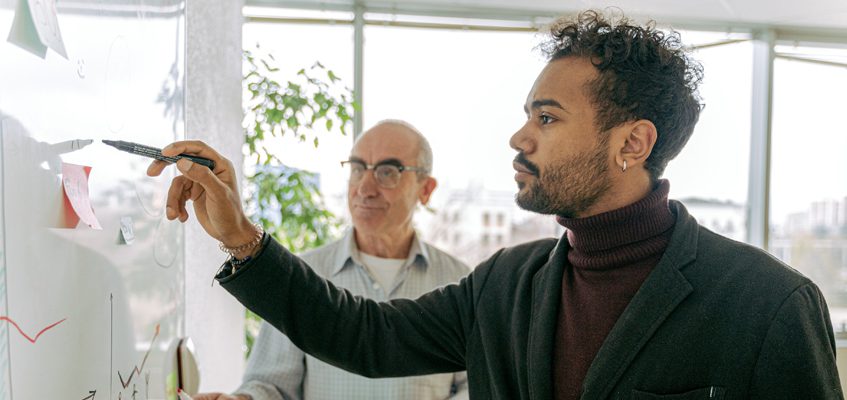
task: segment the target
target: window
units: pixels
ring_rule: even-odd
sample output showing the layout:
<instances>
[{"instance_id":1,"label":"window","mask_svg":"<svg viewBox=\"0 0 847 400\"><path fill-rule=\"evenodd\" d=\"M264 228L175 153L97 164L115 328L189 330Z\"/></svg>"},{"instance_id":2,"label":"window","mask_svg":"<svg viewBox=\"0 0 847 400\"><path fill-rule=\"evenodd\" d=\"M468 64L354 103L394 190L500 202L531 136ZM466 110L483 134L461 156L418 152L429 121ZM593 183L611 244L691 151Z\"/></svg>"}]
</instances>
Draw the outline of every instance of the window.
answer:
<instances>
[{"instance_id":1,"label":"window","mask_svg":"<svg viewBox=\"0 0 847 400\"><path fill-rule=\"evenodd\" d=\"M670 198L680 200L694 217L718 233L736 240L746 240L746 230L744 225L748 185L750 142L752 80L752 44L748 41L710 46L728 39L738 39L722 33L689 31L682 31L681 36L684 43L703 48L693 52L691 56L702 63L705 77L700 86L700 95L705 106L690 140L677 158L670 161L664 175L670 182ZM722 222L709 223L715 219L738 221L739 228L730 233Z\"/></svg>"},{"instance_id":2,"label":"window","mask_svg":"<svg viewBox=\"0 0 847 400\"><path fill-rule=\"evenodd\" d=\"M258 42L262 52L270 52L275 58L280 71L275 77L281 84L293 78L300 69L308 68L318 61L341 78L346 86L353 87L353 27L348 25L292 24L251 22L243 24L243 49L253 50ZM346 202L347 178L337 161L348 158L352 142L353 127L351 123L346 137L336 133L330 135L319 130L317 134L320 140L318 153L311 142L300 142L291 137L287 137L274 146L274 150L288 166L318 173L320 177L320 187L330 210L338 216L344 216L348 214ZM292 38L308 38L308 40L289 40Z\"/></svg>"},{"instance_id":3,"label":"window","mask_svg":"<svg viewBox=\"0 0 847 400\"><path fill-rule=\"evenodd\" d=\"M772 122L771 201L769 247L771 252L810 278L821 288L828 303L832 322L837 333L847 333L847 218L847 170L842 162L847 144L847 137L844 133L843 118L847 105L844 95L847 88L847 50L823 47L777 46L774 70L774 85Z\"/></svg>"},{"instance_id":4,"label":"window","mask_svg":"<svg viewBox=\"0 0 847 400\"><path fill-rule=\"evenodd\" d=\"M536 77L545 63L542 54L535 50L538 41L534 33L431 29L378 26L365 26L363 111L365 127L385 118L405 119L417 127L430 141L434 154L434 176L440 182L432 198L432 207L441 212L477 213L481 207L487 210L518 209L513 200L516 189L511 161L517 153L508 146L509 137L525 122L523 103ZM464 237L480 240L480 227L470 223L445 225L420 212L415 218L424 238L430 238L429 233L445 229L462 233ZM555 235L557 225L552 218L523 212L519 218L538 219L540 224L526 224L535 228L521 236L520 242ZM445 243L434 240L435 244L458 256L470 265L475 265L491 255L489 251L472 252L456 243ZM505 218L492 221L496 212L487 211L488 217L483 217L483 225L505 224Z\"/></svg>"},{"instance_id":5,"label":"window","mask_svg":"<svg viewBox=\"0 0 847 400\"><path fill-rule=\"evenodd\" d=\"M363 109L365 128L385 118L405 119L419 128L429 138L434 151L434 172L440 183L430 203L437 213L417 213L416 223L421 235L473 265L490 256L489 243L506 246L540 237L558 236L562 231L552 218L524 212L514 205L515 185L510 161L516 153L508 146L509 138L526 120L521 105L545 60L534 48L539 40L533 33L429 29L384 26L365 26ZM839 119L847 108L843 95L847 90L847 50L828 45L777 45L773 91L770 203L769 251L814 280L824 290L836 331L847 336L847 168L840 167L847 139ZM737 240L745 240L750 142L753 46L745 35L716 32L682 31L682 41L697 48L691 56L703 63L705 76L699 90L705 106L694 133L683 152L669 164L664 176L671 181L671 198L681 200L699 221L718 233ZM352 82L352 27L346 25L249 24L244 29L245 49L257 41L276 52L285 69L295 70L320 60L348 82ZM300 146L282 149L295 167L320 171L325 193L336 193L340 207L346 211L345 177L333 178L321 169L329 158L344 159L351 143L347 137L335 155L317 158ZM483 230L475 218L483 209L482 226L498 228ZM473 223L461 220L463 212ZM303 37L310 40L284 40Z\"/></svg>"}]
</instances>

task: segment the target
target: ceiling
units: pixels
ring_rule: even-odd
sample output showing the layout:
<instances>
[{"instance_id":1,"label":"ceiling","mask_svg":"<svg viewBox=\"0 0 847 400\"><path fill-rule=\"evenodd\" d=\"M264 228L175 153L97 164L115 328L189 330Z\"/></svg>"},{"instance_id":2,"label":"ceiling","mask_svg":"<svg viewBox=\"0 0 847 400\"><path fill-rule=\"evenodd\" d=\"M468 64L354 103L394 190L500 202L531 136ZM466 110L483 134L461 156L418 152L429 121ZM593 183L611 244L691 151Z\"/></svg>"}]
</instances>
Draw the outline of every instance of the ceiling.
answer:
<instances>
[{"instance_id":1,"label":"ceiling","mask_svg":"<svg viewBox=\"0 0 847 400\"><path fill-rule=\"evenodd\" d=\"M527 0L523 1L507 0L246 0L248 5L276 6L330 10L350 10L358 3L368 11L475 17L491 17L514 18L537 16L553 16L591 8L598 9L617 7L627 15L638 19L651 18L663 25L674 24L691 26L752 28L771 27L780 29L817 30L847 34L847 0L623 0Z\"/></svg>"}]
</instances>

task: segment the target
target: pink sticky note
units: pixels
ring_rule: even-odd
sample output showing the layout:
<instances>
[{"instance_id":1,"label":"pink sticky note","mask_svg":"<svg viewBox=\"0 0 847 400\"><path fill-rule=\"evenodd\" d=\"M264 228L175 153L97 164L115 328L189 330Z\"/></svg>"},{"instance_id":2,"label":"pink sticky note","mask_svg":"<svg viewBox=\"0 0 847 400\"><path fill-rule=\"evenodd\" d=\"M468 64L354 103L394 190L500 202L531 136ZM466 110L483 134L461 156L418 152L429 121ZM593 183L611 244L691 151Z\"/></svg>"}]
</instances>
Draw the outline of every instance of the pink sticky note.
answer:
<instances>
[{"instance_id":1,"label":"pink sticky note","mask_svg":"<svg viewBox=\"0 0 847 400\"><path fill-rule=\"evenodd\" d=\"M70 203L74 213L87 225L93 229L100 230L102 229L98 221L90 204L88 181L88 176L92 167L63 163L62 168L62 173L63 191L65 196L65 200Z\"/></svg>"}]
</instances>

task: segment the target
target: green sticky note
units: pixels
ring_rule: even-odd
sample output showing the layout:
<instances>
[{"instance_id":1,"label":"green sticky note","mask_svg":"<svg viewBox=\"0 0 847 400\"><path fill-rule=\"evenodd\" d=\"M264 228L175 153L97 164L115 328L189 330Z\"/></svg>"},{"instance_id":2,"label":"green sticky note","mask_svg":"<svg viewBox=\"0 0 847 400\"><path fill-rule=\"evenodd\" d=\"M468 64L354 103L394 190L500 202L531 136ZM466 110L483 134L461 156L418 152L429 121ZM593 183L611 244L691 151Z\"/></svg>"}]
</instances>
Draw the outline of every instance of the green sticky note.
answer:
<instances>
[{"instance_id":1,"label":"green sticky note","mask_svg":"<svg viewBox=\"0 0 847 400\"><path fill-rule=\"evenodd\" d=\"M29 5L27 0L19 0L17 6L13 23L7 41L41 58L45 58L47 47L41 41L38 34Z\"/></svg>"},{"instance_id":2,"label":"green sticky note","mask_svg":"<svg viewBox=\"0 0 847 400\"><path fill-rule=\"evenodd\" d=\"M177 389L178 381L177 372L173 371L167 376L166 381L166 400L178 400L177 393Z\"/></svg>"}]
</instances>

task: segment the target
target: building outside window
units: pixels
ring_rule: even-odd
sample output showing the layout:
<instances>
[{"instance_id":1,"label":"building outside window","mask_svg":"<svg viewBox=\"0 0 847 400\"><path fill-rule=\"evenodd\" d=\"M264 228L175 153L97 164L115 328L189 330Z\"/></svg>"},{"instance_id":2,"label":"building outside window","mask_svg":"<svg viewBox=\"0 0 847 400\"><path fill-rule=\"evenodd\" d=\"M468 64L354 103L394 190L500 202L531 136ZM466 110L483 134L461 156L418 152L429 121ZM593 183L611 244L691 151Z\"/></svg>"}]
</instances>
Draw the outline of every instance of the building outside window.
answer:
<instances>
[{"instance_id":1,"label":"building outside window","mask_svg":"<svg viewBox=\"0 0 847 400\"><path fill-rule=\"evenodd\" d=\"M847 91L847 49L823 45L801 46L788 44L776 46L777 56L774 67L774 96L771 177L771 201L769 251L813 280L823 291L829 307L832 322L839 337L847 336L847 168L843 163L847 140L843 119L847 104L843 94Z\"/></svg>"}]
</instances>

